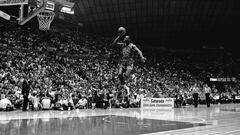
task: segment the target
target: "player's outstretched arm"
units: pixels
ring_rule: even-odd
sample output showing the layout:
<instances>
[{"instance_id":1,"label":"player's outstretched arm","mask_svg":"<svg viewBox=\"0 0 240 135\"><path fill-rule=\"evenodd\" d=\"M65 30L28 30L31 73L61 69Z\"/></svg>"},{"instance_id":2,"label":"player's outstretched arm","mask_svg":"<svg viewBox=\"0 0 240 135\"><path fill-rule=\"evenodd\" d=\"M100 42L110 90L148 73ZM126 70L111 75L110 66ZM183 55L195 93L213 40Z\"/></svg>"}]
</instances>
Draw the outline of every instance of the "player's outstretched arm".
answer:
<instances>
[{"instance_id":1,"label":"player's outstretched arm","mask_svg":"<svg viewBox=\"0 0 240 135\"><path fill-rule=\"evenodd\" d=\"M118 42L119 38L125 35L126 33L126 29L123 27L119 27L118 30L118 37L112 42L113 46L115 44L120 44ZM121 43L120 43L121 45L123 44Z\"/></svg>"},{"instance_id":2,"label":"player's outstretched arm","mask_svg":"<svg viewBox=\"0 0 240 135\"><path fill-rule=\"evenodd\" d=\"M141 58L141 59L144 63L146 59L143 55L142 52L136 45L132 44L133 49L136 50Z\"/></svg>"},{"instance_id":3,"label":"player's outstretched arm","mask_svg":"<svg viewBox=\"0 0 240 135\"><path fill-rule=\"evenodd\" d=\"M115 45L118 41L120 37L120 34L117 38L116 37L112 43L112 45Z\"/></svg>"},{"instance_id":4,"label":"player's outstretched arm","mask_svg":"<svg viewBox=\"0 0 240 135\"><path fill-rule=\"evenodd\" d=\"M124 43L122 43L118 42L118 41L120 37L119 35L112 43L112 45L118 44L116 45L124 45Z\"/></svg>"}]
</instances>

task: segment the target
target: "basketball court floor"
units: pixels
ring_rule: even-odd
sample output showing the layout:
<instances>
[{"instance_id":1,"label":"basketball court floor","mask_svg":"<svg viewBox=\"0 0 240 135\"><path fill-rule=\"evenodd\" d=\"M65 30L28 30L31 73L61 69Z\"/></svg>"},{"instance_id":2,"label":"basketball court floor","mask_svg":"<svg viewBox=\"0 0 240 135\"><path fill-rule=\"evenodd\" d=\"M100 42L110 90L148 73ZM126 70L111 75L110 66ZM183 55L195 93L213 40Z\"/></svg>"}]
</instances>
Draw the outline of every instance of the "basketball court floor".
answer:
<instances>
[{"instance_id":1,"label":"basketball court floor","mask_svg":"<svg viewBox=\"0 0 240 135\"><path fill-rule=\"evenodd\" d=\"M137 134L146 135L218 135L240 135L240 104L225 104L223 105L212 105L210 109L204 105L197 108L189 107L160 110L137 109L133 108L127 109L110 109L106 110L98 109L93 110L89 109L84 110L62 111L39 111L31 112L33 111L25 112L18 111L8 112L0 112L0 135L139 135Z\"/></svg>"}]
</instances>

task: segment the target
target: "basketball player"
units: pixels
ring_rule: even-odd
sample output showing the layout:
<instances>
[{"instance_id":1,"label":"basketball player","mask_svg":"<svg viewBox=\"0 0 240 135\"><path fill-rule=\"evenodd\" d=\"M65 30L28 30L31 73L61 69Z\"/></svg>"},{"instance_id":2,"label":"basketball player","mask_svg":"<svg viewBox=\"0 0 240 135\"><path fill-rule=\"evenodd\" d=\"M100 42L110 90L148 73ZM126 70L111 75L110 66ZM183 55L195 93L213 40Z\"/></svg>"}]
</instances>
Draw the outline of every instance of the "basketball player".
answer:
<instances>
[{"instance_id":1,"label":"basketball player","mask_svg":"<svg viewBox=\"0 0 240 135\"><path fill-rule=\"evenodd\" d=\"M130 94L129 89L130 88L126 86L125 81L130 74L133 68L134 61L133 57L134 51L137 51L140 57L142 62L145 62L146 59L143 55L141 51L135 44L131 43L130 36L125 36L122 42L118 42L121 37L126 33L124 32L125 33L120 33L118 37L114 40L113 44L115 44L120 45L122 50L120 63L119 64L118 77L123 88L127 90L127 95L129 95Z\"/></svg>"}]
</instances>

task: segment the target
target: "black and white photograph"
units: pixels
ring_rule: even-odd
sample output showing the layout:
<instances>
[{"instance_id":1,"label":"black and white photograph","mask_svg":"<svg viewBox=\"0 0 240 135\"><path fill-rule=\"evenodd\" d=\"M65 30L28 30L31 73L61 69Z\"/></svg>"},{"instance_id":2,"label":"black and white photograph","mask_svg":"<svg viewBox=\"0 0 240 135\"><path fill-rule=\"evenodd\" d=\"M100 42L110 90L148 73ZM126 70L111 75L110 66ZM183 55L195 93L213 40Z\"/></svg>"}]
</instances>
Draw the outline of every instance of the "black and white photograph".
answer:
<instances>
[{"instance_id":1,"label":"black and white photograph","mask_svg":"<svg viewBox=\"0 0 240 135\"><path fill-rule=\"evenodd\" d=\"M240 135L240 12L240 0L0 0L0 135Z\"/></svg>"}]
</instances>

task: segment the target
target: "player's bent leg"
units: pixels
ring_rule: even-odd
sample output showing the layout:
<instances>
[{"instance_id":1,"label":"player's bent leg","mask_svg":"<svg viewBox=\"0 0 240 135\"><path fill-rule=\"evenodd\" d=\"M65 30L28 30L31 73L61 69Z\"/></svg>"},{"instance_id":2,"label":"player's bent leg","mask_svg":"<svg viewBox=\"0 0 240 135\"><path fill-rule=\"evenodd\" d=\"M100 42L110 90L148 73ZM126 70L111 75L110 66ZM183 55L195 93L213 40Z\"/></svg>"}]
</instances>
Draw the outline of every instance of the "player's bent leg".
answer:
<instances>
[{"instance_id":1,"label":"player's bent leg","mask_svg":"<svg viewBox=\"0 0 240 135\"><path fill-rule=\"evenodd\" d=\"M119 80L121 85L124 85L125 83L123 73L123 67L124 66L120 65L118 75Z\"/></svg>"},{"instance_id":2,"label":"player's bent leg","mask_svg":"<svg viewBox=\"0 0 240 135\"><path fill-rule=\"evenodd\" d=\"M130 89L127 85L126 87L126 84L124 84L123 87L126 91L128 96L130 95Z\"/></svg>"},{"instance_id":3,"label":"player's bent leg","mask_svg":"<svg viewBox=\"0 0 240 135\"><path fill-rule=\"evenodd\" d=\"M129 66L127 66L126 72L124 74L125 77L128 77L133 69L133 64Z\"/></svg>"},{"instance_id":4,"label":"player's bent leg","mask_svg":"<svg viewBox=\"0 0 240 135\"><path fill-rule=\"evenodd\" d=\"M118 71L118 75L121 75L123 72L123 65L121 64L120 63Z\"/></svg>"}]
</instances>

